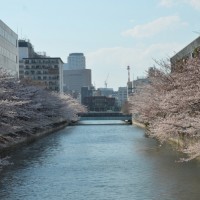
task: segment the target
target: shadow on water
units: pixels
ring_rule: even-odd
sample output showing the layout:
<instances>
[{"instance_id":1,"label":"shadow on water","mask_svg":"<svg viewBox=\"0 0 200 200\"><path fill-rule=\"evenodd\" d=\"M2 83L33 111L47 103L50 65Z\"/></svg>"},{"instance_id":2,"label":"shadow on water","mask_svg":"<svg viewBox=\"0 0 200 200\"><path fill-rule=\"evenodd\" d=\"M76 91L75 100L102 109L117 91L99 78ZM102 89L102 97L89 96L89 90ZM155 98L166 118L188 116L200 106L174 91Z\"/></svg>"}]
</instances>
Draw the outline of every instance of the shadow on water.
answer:
<instances>
[{"instance_id":1,"label":"shadow on water","mask_svg":"<svg viewBox=\"0 0 200 200\"><path fill-rule=\"evenodd\" d=\"M16 169L16 166L19 166L21 169L23 166L28 167L26 166L32 163L29 161L35 160L39 162L41 158L43 160L45 156L49 150L54 148L56 149L59 144L60 137L62 137L63 133L63 132L68 135L69 135L73 132L70 131L74 128L72 127L67 127L62 130L55 132L57 133L52 133L48 135L40 137L30 141L24 143L17 146L1 152L1 156L2 158L6 157L11 158L7 160L10 161L11 165L3 169L6 170L10 168L12 168ZM13 166L13 162L15 165L17 162L17 165Z\"/></svg>"}]
</instances>

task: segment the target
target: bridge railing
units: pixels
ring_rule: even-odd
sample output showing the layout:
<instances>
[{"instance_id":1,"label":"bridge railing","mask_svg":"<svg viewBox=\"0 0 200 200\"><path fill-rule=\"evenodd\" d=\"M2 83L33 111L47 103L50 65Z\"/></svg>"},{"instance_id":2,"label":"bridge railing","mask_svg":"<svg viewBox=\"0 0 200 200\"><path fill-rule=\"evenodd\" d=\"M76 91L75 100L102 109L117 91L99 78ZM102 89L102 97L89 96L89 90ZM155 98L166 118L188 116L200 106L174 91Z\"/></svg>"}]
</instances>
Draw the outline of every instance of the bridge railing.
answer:
<instances>
[{"instance_id":1,"label":"bridge railing","mask_svg":"<svg viewBox=\"0 0 200 200\"><path fill-rule=\"evenodd\" d=\"M89 112L87 113L79 113L78 116L79 116L81 121L84 120L116 120L131 121L132 119L132 115L130 114L125 114L117 112Z\"/></svg>"},{"instance_id":2,"label":"bridge railing","mask_svg":"<svg viewBox=\"0 0 200 200\"><path fill-rule=\"evenodd\" d=\"M82 117L86 116L84 117L90 117L97 116L101 117L102 116L117 116L115 117L120 116L132 116L132 114L125 114L118 112L89 112L87 113L78 113L78 116Z\"/></svg>"}]
</instances>

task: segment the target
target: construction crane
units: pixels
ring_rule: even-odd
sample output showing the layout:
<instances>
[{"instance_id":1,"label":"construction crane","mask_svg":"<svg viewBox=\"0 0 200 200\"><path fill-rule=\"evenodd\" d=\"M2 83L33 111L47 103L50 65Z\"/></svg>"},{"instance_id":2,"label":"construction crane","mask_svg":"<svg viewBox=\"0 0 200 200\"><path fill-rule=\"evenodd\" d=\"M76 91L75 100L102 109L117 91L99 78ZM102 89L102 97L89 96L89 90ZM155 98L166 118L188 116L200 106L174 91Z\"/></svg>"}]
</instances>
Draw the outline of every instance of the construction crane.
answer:
<instances>
[{"instance_id":1,"label":"construction crane","mask_svg":"<svg viewBox=\"0 0 200 200\"><path fill-rule=\"evenodd\" d=\"M104 83L105 84L105 88L107 88L107 82L109 75L110 74L108 74Z\"/></svg>"}]
</instances>

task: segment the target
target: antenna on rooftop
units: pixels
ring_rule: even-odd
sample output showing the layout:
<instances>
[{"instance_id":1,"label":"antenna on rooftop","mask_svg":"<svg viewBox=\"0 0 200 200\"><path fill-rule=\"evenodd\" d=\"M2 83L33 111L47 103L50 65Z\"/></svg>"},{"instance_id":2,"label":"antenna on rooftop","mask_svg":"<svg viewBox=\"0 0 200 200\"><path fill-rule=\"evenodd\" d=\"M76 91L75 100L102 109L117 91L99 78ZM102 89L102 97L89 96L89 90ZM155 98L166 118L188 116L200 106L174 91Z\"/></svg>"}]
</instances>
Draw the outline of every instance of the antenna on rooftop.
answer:
<instances>
[{"instance_id":1,"label":"antenna on rooftop","mask_svg":"<svg viewBox=\"0 0 200 200\"><path fill-rule=\"evenodd\" d=\"M108 81L109 74L108 74L106 79L104 83L105 84L105 88L107 88L107 79Z\"/></svg>"}]
</instances>

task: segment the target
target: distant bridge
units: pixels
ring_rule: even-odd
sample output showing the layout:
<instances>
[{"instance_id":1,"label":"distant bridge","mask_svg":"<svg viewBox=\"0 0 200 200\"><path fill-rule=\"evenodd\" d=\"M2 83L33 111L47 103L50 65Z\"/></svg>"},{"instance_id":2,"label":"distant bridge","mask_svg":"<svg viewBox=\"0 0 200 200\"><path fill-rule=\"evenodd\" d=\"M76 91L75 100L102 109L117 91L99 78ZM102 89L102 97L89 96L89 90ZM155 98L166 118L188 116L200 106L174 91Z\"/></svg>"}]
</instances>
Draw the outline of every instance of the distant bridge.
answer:
<instances>
[{"instance_id":1,"label":"distant bridge","mask_svg":"<svg viewBox=\"0 0 200 200\"><path fill-rule=\"evenodd\" d=\"M89 112L87 113L80 113L78 114L79 118L79 121L90 120L119 120L126 121L130 123L132 122L132 114L125 114L118 112Z\"/></svg>"}]
</instances>

